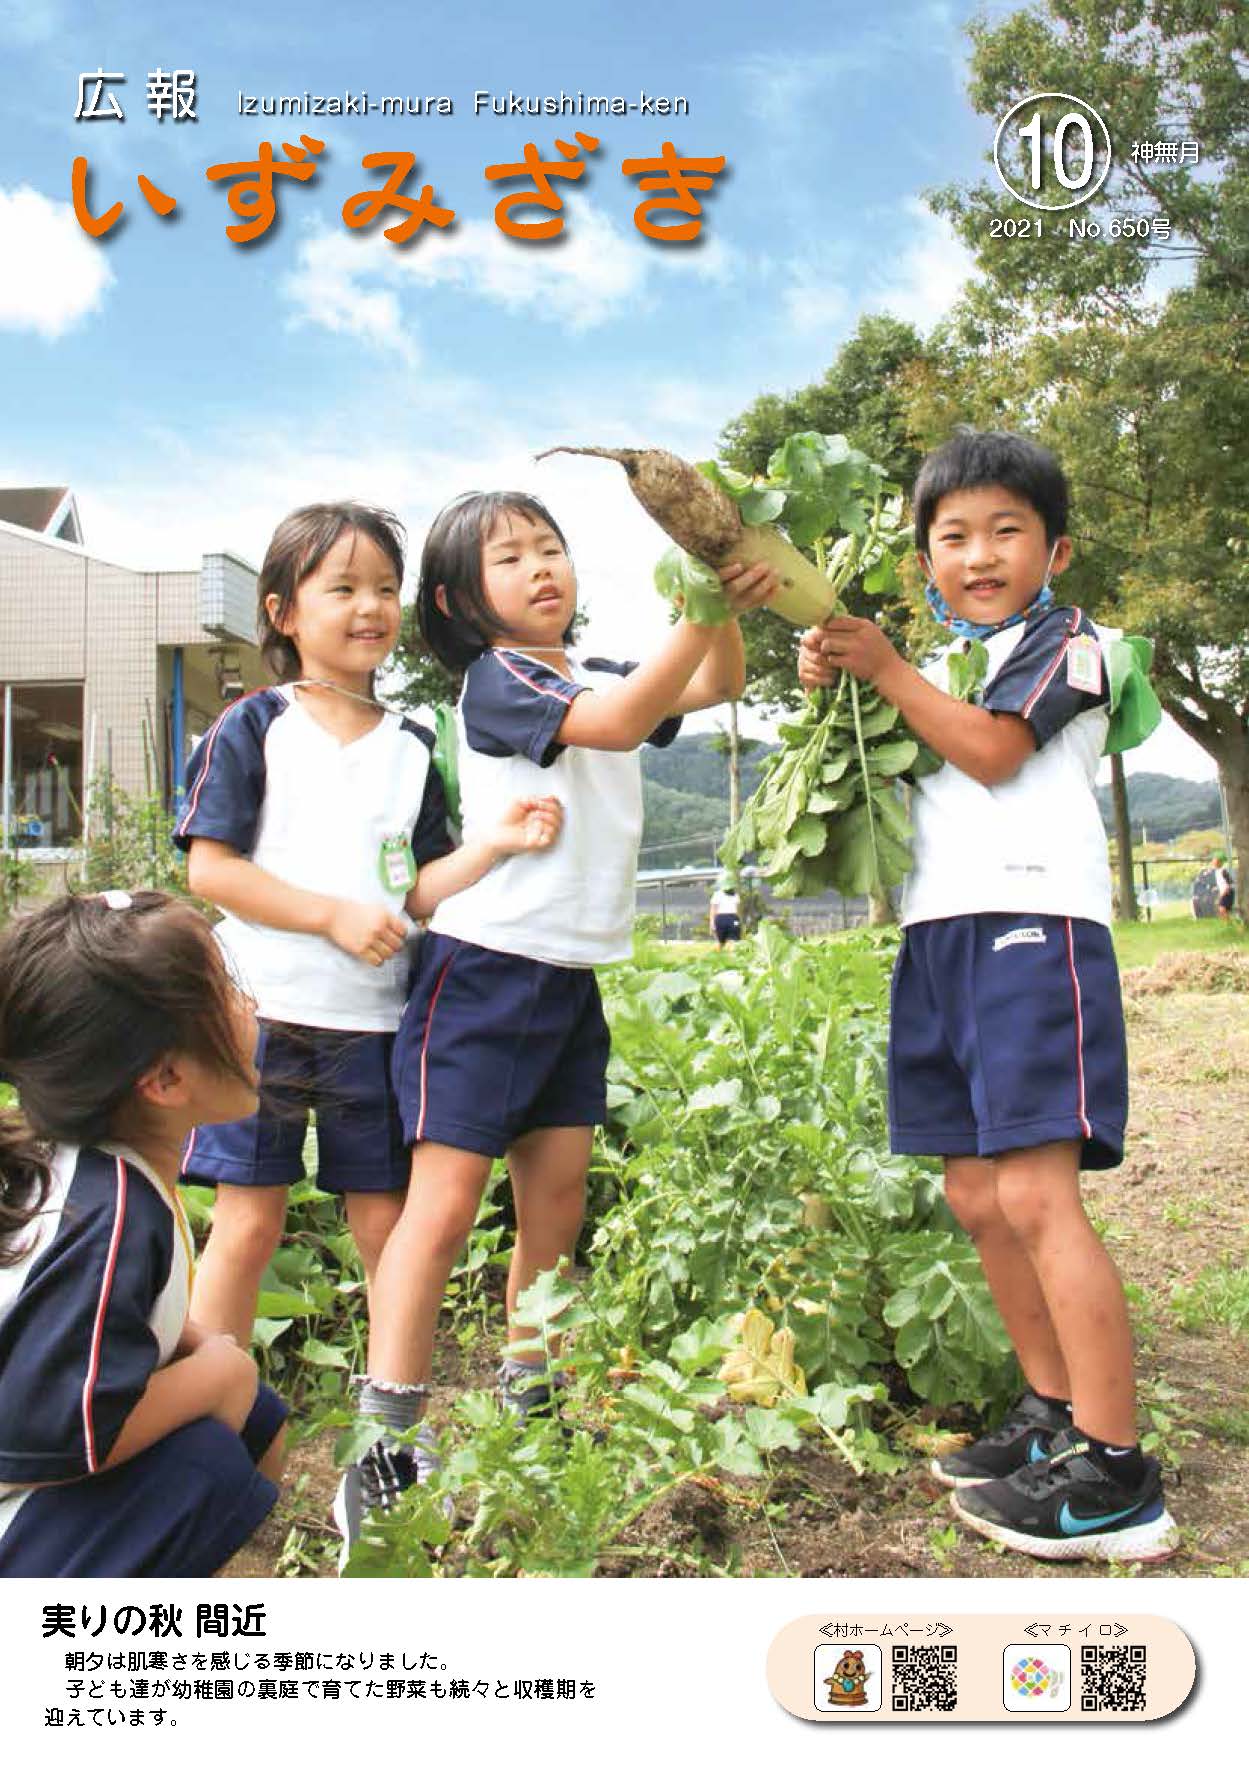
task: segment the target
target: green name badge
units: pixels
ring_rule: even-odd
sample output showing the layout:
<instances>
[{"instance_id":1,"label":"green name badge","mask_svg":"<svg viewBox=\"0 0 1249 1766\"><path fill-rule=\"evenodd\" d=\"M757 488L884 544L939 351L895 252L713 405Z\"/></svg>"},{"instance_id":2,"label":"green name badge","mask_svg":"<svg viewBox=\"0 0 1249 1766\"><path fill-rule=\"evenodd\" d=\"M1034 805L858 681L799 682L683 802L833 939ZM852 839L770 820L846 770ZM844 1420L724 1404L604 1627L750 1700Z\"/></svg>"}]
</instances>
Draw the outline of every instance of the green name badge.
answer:
<instances>
[{"instance_id":1,"label":"green name badge","mask_svg":"<svg viewBox=\"0 0 1249 1766\"><path fill-rule=\"evenodd\" d=\"M408 841L403 834L383 838L379 852L378 867L379 877L383 887L389 892L405 896L415 884L417 876L417 866Z\"/></svg>"}]
</instances>

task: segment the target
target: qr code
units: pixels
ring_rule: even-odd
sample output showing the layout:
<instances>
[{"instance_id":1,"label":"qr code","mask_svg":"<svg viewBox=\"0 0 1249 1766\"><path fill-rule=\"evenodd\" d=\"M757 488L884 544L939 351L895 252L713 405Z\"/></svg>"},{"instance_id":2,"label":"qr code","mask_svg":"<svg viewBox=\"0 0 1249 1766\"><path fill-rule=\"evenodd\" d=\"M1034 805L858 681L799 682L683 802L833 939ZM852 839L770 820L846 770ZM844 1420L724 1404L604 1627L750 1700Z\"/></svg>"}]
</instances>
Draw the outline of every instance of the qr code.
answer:
<instances>
[{"instance_id":1,"label":"qr code","mask_svg":"<svg viewBox=\"0 0 1249 1766\"><path fill-rule=\"evenodd\" d=\"M894 1645L892 1651L892 1710L901 1712L954 1711L957 1700L957 1647L945 1645Z\"/></svg>"},{"instance_id":2,"label":"qr code","mask_svg":"<svg viewBox=\"0 0 1249 1766\"><path fill-rule=\"evenodd\" d=\"M1086 1645L1081 1647L1081 1711L1133 1712L1146 1710L1146 1645L1100 1646Z\"/></svg>"}]
</instances>

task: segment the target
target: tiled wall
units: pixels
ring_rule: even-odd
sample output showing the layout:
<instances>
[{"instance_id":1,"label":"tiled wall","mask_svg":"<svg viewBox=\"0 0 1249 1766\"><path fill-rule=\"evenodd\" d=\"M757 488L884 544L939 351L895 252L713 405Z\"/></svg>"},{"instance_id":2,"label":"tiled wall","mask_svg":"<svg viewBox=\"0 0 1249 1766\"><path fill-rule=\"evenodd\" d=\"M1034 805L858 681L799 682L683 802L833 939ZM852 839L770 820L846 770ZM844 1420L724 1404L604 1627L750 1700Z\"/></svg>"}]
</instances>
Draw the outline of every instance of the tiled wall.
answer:
<instances>
[{"instance_id":1,"label":"tiled wall","mask_svg":"<svg viewBox=\"0 0 1249 1766\"><path fill-rule=\"evenodd\" d=\"M118 786L135 796L164 787L165 717L163 698L169 691L169 669L158 670L158 646L207 646L215 642L200 624L200 572L139 573L85 556L79 551L0 528L0 681L84 681L84 767L88 774L110 764ZM263 679L257 652L232 642L245 656L244 674L250 687ZM222 709L211 673L208 687L199 724Z\"/></svg>"}]
</instances>

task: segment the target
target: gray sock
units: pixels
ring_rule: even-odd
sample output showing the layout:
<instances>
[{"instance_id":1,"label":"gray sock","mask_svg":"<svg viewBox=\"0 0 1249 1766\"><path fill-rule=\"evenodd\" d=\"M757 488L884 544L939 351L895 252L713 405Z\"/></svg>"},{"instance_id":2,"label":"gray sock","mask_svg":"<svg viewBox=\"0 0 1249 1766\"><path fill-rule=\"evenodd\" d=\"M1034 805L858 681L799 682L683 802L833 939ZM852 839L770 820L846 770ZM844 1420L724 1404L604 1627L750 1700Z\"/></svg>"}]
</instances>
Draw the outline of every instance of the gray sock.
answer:
<instances>
[{"instance_id":1,"label":"gray sock","mask_svg":"<svg viewBox=\"0 0 1249 1766\"><path fill-rule=\"evenodd\" d=\"M425 1412L430 1388L425 1384L412 1384L374 1379L367 1376L357 1376L358 1391L357 1406L359 1416L383 1423L386 1432L384 1439L389 1443L393 1443L415 1425Z\"/></svg>"}]
</instances>

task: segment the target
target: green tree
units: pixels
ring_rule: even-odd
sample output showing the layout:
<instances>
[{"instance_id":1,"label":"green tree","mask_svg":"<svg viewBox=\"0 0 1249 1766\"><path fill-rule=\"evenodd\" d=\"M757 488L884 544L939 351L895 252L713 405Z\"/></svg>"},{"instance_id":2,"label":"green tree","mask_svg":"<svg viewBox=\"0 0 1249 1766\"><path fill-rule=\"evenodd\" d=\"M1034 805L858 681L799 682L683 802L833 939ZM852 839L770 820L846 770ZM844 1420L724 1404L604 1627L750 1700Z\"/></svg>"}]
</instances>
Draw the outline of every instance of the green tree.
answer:
<instances>
[{"instance_id":1,"label":"green tree","mask_svg":"<svg viewBox=\"0 0 1249 1766\"><path fill-rule=\"evenodd\" d=\"M1031 93L1070 93L1095 107L1107 123L1114 151L1107 180L1078 214L1101 224L1101 236L1071 241L1064 216L1048 216L1040 238L992 236L991 221L1031 216L994 178L933 193L933 207L949 217L977 256L985 279L978 291L984 316L1011 329L1055 311L1063 318L1105 316L1130 309L1144 292L1150 270L1179 261L1193 265L1198 286L1249 298L1249 86L1244 75L1249 49L1249 11L1237 0L1047 0L1047 4L970 25L969 97L979 114L996 120ZM1138 143L1198 141L1200 166L1170 165L1140 155ZM1002 135L1003 149L1022 175L1029 148L1015 128L1031 121L1025 108ZM1144 242L1110 226L1131 219L1143 219L1152 230ZM1052 128L1059 116L1052 103L1041 112ZM1041 164L1052 165L1052 140L1046 139Z\"/></svg>"},{"instance_id":2,"label":"green tree","mask_svg":"<svg viewBox=\"0 0 1249 1766\"><path fill-rule=\"evenodd\" d=\"M460 678L447 669L424 645L417 620L415 602L403 608L399 641L381 686L381 693L388 703L407 710L429 709L442 702L455 703L460 689Z\"/></svg>"}]
</instances>

